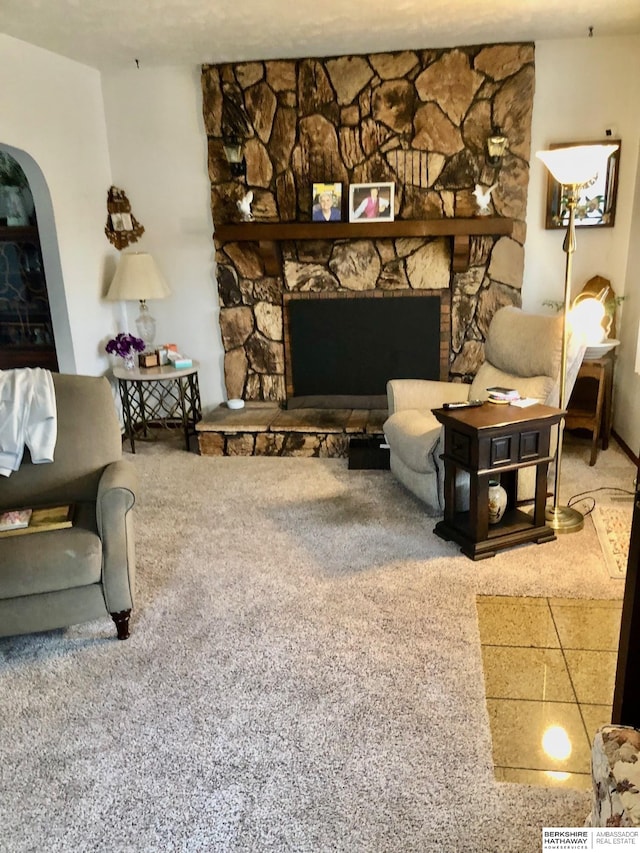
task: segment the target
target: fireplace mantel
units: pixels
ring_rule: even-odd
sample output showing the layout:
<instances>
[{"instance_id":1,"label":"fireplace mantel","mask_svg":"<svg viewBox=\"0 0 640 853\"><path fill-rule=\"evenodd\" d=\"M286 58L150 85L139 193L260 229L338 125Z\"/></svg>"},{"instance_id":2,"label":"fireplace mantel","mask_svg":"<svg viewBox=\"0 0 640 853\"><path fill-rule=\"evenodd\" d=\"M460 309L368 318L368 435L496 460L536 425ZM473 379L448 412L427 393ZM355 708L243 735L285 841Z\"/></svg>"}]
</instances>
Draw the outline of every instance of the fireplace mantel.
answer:
<instances>
[{"instance_id":1,"label":"fireplace mantel","mask_svg":"<svg viewBox=\"0 0 640 853\"><path fill-rule=\"evenodd\" d=\"M265 270L270 275L280 275L281 269L278 244L283 241L316 240L354 240L362 238L384 239L395 238L451 237L453 241L452 272L464 272L469 268L471 237L512 235L514 223L510 217L471 217L416 220L396 220L391 222L321 223L314 222L294 223L259 223L253 222L219 225L215 227L214 238L221 242L257 242L265 264Z\"/></svg>"}]
</instances>

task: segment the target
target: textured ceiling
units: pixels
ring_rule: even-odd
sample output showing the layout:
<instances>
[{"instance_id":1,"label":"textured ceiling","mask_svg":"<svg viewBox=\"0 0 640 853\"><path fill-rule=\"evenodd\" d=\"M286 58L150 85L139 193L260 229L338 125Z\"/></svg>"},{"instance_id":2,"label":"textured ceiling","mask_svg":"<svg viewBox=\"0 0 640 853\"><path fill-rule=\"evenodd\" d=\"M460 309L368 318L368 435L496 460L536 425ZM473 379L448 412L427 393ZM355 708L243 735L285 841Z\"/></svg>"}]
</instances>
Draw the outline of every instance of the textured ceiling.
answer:
<instances>
[{"instance_id":1,"label":"textured ceiling","mask_svg":"<svg viewBox=\"0 0 640 853\"><path fill-rule=\"evenodd\" d=\"M110 0L109 4L92 0L0 0L0 32L104 70L131 67L137 58L141 66L198 64L257 59L327 56L380 51L561 38L587 37L590 25L594 28L594 37L640 33L640 0L431 0L235 0Z\"/></svg>"}]
</instances>

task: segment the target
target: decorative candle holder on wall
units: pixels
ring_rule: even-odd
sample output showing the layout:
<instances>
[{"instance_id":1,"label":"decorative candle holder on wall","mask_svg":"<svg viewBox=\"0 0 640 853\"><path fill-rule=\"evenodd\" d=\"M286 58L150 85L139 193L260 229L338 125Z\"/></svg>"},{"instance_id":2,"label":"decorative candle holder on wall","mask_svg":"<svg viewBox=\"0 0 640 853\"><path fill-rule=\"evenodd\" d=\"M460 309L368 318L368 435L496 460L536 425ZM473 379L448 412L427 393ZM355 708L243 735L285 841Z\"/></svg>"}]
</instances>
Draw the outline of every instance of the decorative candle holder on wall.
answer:
<instances>
[{"instance_id":1,"label":"decorative candle holder on wall","mask_svg":"<svg viewBox=\"0 0 640 853\"><path fill-rule=\"evenodd\" d=\"M246 112L241 89L236 83L224 82L222 88L222 106L221 123L223 151L228 164L231 177L235 179L244 177L247 172L247 165L244 152L245 142L252 134L251 123Z\"/></svg>"},{"instance_id":2,"label":"decorative candle holder on wall","mask_svg":"<svg viewBox=\"0 0 640 853\"><path fill-rule=\"evenodd\" d=\"M428 153L425 151L401 148L396 148L386 156L397 176L399 185L404 186L410 185L425 188L429 187Z\"/></svg>"}]
</instances>

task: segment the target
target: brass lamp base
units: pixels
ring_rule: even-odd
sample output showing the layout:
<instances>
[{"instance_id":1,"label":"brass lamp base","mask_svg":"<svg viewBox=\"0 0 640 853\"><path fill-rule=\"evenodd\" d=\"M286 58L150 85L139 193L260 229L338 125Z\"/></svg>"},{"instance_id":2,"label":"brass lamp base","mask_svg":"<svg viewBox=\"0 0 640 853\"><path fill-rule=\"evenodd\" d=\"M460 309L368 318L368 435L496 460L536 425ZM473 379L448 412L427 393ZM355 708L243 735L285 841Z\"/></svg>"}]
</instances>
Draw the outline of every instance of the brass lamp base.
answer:
<instances>
[{"instance_id":1,"label":"brass lamp base","mask_svg":"<svg viewBox=\"0 0 640 853\"><path fill-rule=\"evenodd\" d=\"M545 510L545 523L558 534L577 532L583 528L584 522L584 517L579 511L567 506L548 506Z\"/></svg>"}]
</instances>

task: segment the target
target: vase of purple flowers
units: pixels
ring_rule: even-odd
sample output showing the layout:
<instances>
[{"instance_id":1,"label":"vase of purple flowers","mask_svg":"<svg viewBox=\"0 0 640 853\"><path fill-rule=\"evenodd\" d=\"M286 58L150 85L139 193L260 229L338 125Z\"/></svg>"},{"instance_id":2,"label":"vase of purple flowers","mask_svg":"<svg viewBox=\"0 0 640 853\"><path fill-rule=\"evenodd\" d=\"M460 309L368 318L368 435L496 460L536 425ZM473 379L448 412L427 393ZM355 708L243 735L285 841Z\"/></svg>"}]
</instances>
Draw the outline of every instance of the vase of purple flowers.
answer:
<instances>
[{"instance_id":1,"label":"vase of purple flowers","mask_svg":"<svg viewBox=\"0 0 640 853\"><path fill-rule=\"evenodd\" d=\"M133 369L135 366L135 354L144 351L145 345L142 339L127 333L119 333L116 337L108 341L105 348L107 353L123 359L125 369Z\"/></svg>"}]
</instances>

